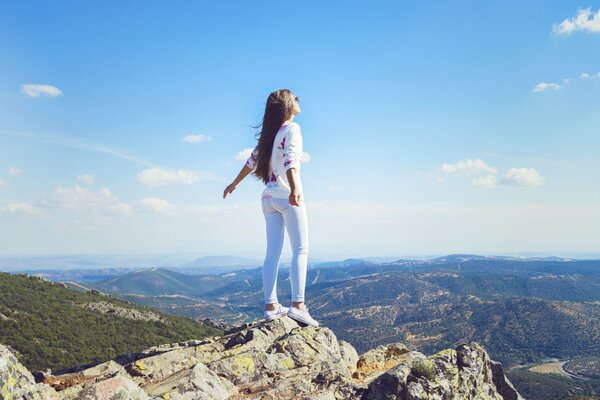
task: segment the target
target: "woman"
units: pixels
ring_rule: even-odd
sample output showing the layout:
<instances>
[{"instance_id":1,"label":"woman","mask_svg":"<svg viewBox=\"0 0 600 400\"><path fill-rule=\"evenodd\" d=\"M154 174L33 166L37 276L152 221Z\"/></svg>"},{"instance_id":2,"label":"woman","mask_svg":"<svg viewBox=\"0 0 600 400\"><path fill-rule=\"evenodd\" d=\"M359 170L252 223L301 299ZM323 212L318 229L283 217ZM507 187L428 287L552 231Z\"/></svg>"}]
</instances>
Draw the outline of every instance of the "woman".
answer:
<instances>
[{"instance_id":1,"label":"woman","mask_svg":"<svg viewBox=\"0 0 600 400\"><path fill-rule=\"evenodd\" d=\"M264 316L266 320L272 320L286 315L296 320L312 326L319 326L318 322L311 317L304 302L304 295L307 269L308 241L307 215L303 197L300 175L300 165L303 149L301 127L293 120L294 116L300 113L299 99L289 89L281 89L270 93L267 102L257 145L236 178L224 191L223 198L233 191L240 182L251 172L266 185L261 197L263 213L266 221L267 247L262 272L265 300ZM292 307L284 307L277 301L277 279L280 256L283 248L285 230L287 230L293 253L290 271L290 279L292 291Z\"/></svg>"}]
</instances>

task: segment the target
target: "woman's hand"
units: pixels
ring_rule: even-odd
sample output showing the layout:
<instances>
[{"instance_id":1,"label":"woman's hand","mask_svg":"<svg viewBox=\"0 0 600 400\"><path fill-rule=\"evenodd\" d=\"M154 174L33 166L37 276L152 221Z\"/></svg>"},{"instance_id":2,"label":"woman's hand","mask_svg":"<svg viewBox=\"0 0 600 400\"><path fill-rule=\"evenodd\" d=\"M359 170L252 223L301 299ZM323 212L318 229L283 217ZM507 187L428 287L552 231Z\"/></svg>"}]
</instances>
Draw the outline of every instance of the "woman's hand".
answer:
<instances>
[{"instance_id":1,"label":"woman's hand","mask_svg":"<svg viewBox=\"0 0 600 400\"><path fill-rule=\"evenodd\" d=\"M301 192L297 190L293 189L295 190L292 190L289 196L289 203L294 206L300 206L300 203L303 202L303 196Z\"/></svg>"},{"instance_id":2,"label":"woman's hand","mask_svg":"<svg viewBox=\"0 0 600 400\"><path fill-rule=\"evenodd\" d=\"M236 186L236 185L232 183L226 187L224 191L223 198L224 199L226 198L227 194L231 193L235 190Z\"/></svg>"}]
</instances>

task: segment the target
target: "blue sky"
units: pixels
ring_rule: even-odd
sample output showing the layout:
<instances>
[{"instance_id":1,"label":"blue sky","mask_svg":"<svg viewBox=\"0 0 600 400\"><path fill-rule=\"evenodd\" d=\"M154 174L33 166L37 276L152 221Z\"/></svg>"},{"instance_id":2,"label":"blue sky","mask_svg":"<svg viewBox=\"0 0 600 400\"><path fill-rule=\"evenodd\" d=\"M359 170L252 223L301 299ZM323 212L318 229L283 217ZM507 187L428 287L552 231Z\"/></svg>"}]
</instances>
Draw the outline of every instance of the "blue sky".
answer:
<instances>
[{"instance_id":1,"label":"blue sky","mask_svg":"<svg viewBox=\"0 0 600 400\"><path fill-rule=\"evenodd\" d=\"M299 96L303 112L294 119L302 126L306 156L301 170L309 222L311 256L315 259L450 253L580 255L600 252L600 135L600 1L576 2L304 2L112 2L0 2L0 255L185 253L263 257L266 243L260 201L261 183L249 177L224 201L222 191L238 172L255 141L252 126L260 122L268 93L278 88L289 88Z\"/></svg>"}]
</instances>

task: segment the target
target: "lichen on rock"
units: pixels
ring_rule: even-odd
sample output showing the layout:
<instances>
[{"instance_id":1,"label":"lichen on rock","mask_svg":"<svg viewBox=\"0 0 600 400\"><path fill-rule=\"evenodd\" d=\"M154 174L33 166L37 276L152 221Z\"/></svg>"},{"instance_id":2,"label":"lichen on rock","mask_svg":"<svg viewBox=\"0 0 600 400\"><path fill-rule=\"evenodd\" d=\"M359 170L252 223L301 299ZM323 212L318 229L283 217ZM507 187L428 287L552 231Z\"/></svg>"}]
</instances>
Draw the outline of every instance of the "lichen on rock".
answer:
<instances>
[{"instance_id":1,"label":"lichen on rock","mask_svg":"<svg viewBox=\"0 0 600 400\"><path fill-rule=\"evenodd\" d=\"M44 376L44 383L36 383L31 375L6 347L0 346L0 399L69 400L85 399L188 400L202 399L231 400L287 399L294 400L369 400L392 399L403 400L460 398L465 399L522 400L505 375L500 364L490 359L485 349L475 342L464 343L453 349L444 349L428 357L399 343L382 345L359 356L351 344L337 338L329 328L304 326L287 316L271 321L259 321L232 328L222 336L171 344L166 344L91 367L79 368L64 374Z\"/></svg>"}]
</instances>

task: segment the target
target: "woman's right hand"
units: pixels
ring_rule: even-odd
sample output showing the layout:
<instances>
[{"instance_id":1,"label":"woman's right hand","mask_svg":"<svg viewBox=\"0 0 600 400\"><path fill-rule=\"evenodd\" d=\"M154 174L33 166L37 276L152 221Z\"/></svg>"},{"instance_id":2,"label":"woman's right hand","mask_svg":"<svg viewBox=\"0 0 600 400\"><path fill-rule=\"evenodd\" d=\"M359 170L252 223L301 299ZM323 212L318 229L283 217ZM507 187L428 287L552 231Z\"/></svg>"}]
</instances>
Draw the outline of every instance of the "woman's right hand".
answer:
<instances>
[{"instance_id":1,"label":"woman's right hand","mask_svg":"<svg viewBox=\"0 0 600 400\"><path fill-rule=\"evenodd\" d=\"M226 187L224 191L223 198L225 199L227 195L228 194L233 192L233 189L234 191L236 187L237 186L232 183Z\"/></svg>"},{"instance_id":2,"label":"woman's right hand","mask_svg":"<svg viewBox=\"0 0 600 400\"><path fill-rule=\"evenodd\" d=\"M301 192L297 190L292 190L292 191L289 196L289 203L294 206L300 206L300 203L303 202L303 196Z\"/></svg>"}]
</instances>

